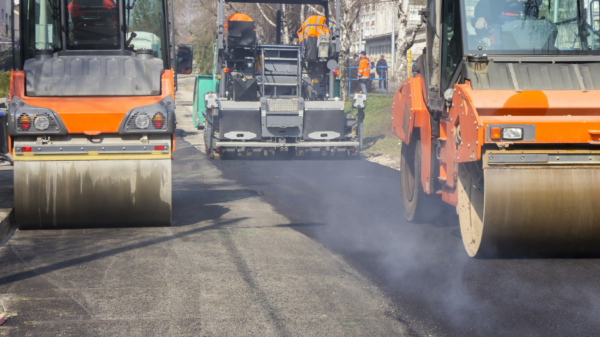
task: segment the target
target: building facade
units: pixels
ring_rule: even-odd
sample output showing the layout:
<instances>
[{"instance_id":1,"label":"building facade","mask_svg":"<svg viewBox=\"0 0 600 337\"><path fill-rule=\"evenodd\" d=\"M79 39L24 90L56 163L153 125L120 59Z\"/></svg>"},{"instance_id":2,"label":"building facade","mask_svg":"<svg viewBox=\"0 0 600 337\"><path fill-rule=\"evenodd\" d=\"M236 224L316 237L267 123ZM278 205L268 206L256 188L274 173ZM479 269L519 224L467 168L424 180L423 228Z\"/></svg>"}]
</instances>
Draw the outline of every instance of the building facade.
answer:
<instances>
[{"instance_id":1,"label":"building facade","mask_svg":"<svg viewBox=\"0 0 600 337\"><path fill-rule=\"evenodd\" d=\"M397 39L397 33L399 21L397 14L397 2L387 2L382 2L363 5L358 19L353 28L353 38L351 52L358 53L364 50L369 58L376 62L383 55L390 67L394 62L392 52L396 50L395 42ZM420 11L426 8L424 0L412 0L409 9L409 24L407 34L412 35L415 28L421 20ZM417 33L411 52L414 59L420 55L425 45L425 24Z\"/></svg>"}]
</instances>

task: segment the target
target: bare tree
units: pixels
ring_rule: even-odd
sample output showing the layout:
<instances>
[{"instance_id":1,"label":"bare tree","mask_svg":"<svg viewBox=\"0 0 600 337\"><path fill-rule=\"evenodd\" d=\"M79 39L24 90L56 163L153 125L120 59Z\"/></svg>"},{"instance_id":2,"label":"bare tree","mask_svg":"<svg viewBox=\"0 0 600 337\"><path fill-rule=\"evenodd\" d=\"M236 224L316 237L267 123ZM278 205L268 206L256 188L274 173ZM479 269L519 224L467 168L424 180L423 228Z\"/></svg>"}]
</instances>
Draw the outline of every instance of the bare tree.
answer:
<instances>
[{"instance_id":1,"label":"bare tree","mask_svg":"<svg viewBox=\"0 0 600 337\"><path fill-rule=\"evenodd\" d=\"M396 64L393 74L400 82L406 77L406 75L408 65L407 62L407 52L410 48L410 43L408 35L407 37L408 25L409 6L410 0L398 0L396 7L397 7L397 11L398 27L396 43L397 48L396 55Z\"/></svg>"},{"instance_id":2,"label":"bare tree","mask_svg":"<svg viewBox=\"0 0 600 337\"><path fill-rule=\"evenodd\" d=\"M340 18L336 18L340 21L340 35L341 43L339 60L341 84L340 89L341 98L344 100L348 99L348 89L350 73L348 68L350 59L350 52L352 40L352 30L355 24L359 24L358 20L361 7L367 0L340 0ZM311 9L316 10L311 5Z\"/></svg>"},{"instance_id":3,"label":"bare tree","mask_svg":"<svg viewBox=\"0 0 600 337\"><path fill-rule=\"evenodd\" d=\"M290 21L288 15L289 11L288 10L288 5L283 3L282 8L282 28L282 41L285 45L290 43L290 33L289 26L291 22Z\"/></svg>"},{"instance_id":4,"label":"bare tree","mask_svg":"<svg viewBox=\"0 0 600 337\"><path fill-rule=\"evenodd\" d=\"M256 5L263 17L270 25L274 27L276 26L275 22L273 22L263 10L259 3L256 3Z\"/></svg>"},{"instance_id":5,"label":"bare tree","mask_svg":"<svg viewBox=\"0 0 600 337\"><path fill-rule=\"evenodd\" d=\"M412 29L411 35L409 32L409 5L417 3L422 4L422 2L411 0L398 0L396 5L397 9L397 16L399 23L396 42L397 49L396 50L396 60L398 60L395 65L395 69L392 69L391 75L399 81L404 80L407 76L408 64L407 53L413 46L416 39L417 35L425 22L422 18Z\"/></svg>"}]
</instances>

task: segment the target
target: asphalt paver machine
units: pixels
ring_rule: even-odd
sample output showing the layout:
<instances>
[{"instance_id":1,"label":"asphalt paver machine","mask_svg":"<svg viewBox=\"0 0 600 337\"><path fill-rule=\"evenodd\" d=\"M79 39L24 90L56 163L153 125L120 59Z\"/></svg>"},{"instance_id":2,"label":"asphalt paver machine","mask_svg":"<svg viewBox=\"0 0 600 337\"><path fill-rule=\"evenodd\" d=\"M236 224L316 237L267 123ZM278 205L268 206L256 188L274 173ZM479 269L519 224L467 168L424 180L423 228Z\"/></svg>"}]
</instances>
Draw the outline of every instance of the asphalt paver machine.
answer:
<instances>
[{"instance_id":1,"label":"asphalt paver machine","mask_svg":"<svg viewBox=\"0 0 600 337\"><path fill-rule=\"evenodd\" d=\"M464 246L470 256L493 255L596 255L600 250L600 57L600 2L591 0L493 0L431 0L423 14L427 22L427 45L411 77L402 83L393 102L393 131L402 141L401 175L403 212L409 221L427 221L439 214L444 202L456 207Z\"/></svg>"},{"instance_id":2,"label":"asphalt paver machine","mask_svg":"<svg viewBox=\"0 0 600 337\"><path fill-rule=\"evenodd\" d=\"M170 63L167 1L157 0L22 0L20 4L20 51L12 71L9 104L8 129L14 161L14 185L16 221L20 228L78 227L92 225L169 225L171 221L171 154L175 146L174 137L175 124L174 77Z\"/></svg>"},{"instance_id":3,"label":"asphalt paver machine","mask_svg":"<svg viewBox=\"0 0 600 337\"><path fill-rule=\"evenodd\" d=\"M275 44L259 44L255 24L246 14L236 13L225 19L223 8L227 0L218 0L216 69L219 79L218 92L204 95L206 110L205 143L209 154L218 153L223 157L261 155L285 151L297 154L318 153L333 154L337 153L357 155L361 144L361 122L353 116L348 116L344 111L344 102L334 95L334 84L338 71L338 62L340 47L340 35L339 20L334 26L329 23L330 15L329 2L320 0L258 1L269 3L308 4L322 7L325 15L319 20L307 20L298 31L301 42L297 44L281 44L279 33ZM254 0L234 0L230 2L257 2ZM339 0L335 4L339 18Z\"/></svg>"}]
</instances>

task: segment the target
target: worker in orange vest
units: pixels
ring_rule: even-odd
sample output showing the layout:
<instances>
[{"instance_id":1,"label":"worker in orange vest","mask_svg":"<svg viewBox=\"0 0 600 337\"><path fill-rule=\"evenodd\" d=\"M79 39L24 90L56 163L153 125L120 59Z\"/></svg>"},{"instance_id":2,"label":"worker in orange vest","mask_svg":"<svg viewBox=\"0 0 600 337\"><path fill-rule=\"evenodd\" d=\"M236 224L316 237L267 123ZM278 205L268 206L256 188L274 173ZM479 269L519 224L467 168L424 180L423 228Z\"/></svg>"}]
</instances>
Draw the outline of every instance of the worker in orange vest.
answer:
<instances>
[{"instance_id":1,"label":"worker in orange vest","mask_svg":"<svg viewBox=\"0 0 600 337\"><path fill-rule=\"evenodd\" d=\"M367 56L365 51L361 51L361 56L359 60L358 74L358 78L360 83L361 89L364 94L367 94L367 83L370 76L370 62Z\"/></svg>"},{"instance_id":2,"label":"worker in orange vest","mask_svg":"<svg viewBox=\"0 0 600 337\"><path fill-rule=\"evenodd\" d=\"M330 36L330 32L327 26L325 16L317 15L312 15L305 20L298 31L297 30L298 40L302 49L303 58L308 61L316 61L318 58L318 49L317 44L319 36L326 35L328 39Z\"/></svg>"}]
</instances>

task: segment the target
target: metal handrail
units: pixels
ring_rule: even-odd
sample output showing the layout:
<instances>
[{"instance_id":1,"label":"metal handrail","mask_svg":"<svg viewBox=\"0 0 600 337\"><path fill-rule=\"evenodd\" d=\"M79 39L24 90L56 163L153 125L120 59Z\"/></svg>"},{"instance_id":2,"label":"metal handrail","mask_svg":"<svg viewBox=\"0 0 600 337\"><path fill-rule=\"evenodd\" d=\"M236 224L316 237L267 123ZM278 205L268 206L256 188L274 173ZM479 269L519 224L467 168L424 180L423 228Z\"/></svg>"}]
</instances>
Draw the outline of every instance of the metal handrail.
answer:
<instances>
[{"instance_id":1,"label":"metal handrail","mask_svg":"<svg viewBox=\"0 0 600 337\"><path fill-rule=\"evenodd\" d=\"M297 85L297 97L301 97L302 79L302 68L301 49L295 46L290 48L285 48L285 45L280 46L264 46L259 46L261 51L261 79L260 83L261 89L261 96L265 97L266 74L265 69L265 60L282 61L290 60L289 61L295 60L292 58L268 57L265 56L265 50L269 50L280 51L283 49L296 49L297 53ZM272 72L270 72L270 75L277 75ZM291 83L289 84L283 84L286 85L292 85ZM292 73L286 73L290 75L294 73ZM272 84L276 86L278 84Z\"/></svg>"},{"instance_id":2,"label":"metal handrail","mask_svg":"<svg viewBox=\"0 0 600 337\"><path fill-rule=\"evenodd\" d=\"M217 44L215 43L213 43L213 72L212 70L213 78L213 82L216 81L216 77L217 59L217 48L216 50Z\"/></svg>"},{"instance_id":3,"label":"metal handrail","mask_svg":"<svg viewBox=\"0 0 600 337\"><path fill-rule=\"evenodd\" d=\"M261 97L265 97L264 87L265 77L265 56L264 49L261 48Z\"/></svg>"},{"instance_id":4,"label":"metal handrail","mask_svg":"<svg viewBox=\"0 0 600 337\"><path fill-rule=\"evenodd\" d=\"M386 69L386 74L387 72L388 76L383 78L367 78L368 81L380 80L385 80L386 84L386 95L390 94L389 93L389 66L374 66L376 67L371 67L368 69ZM355 78L355 79L351 78L349 73L349 96L351 96L351 85L352 81L357 81L361 80L359 78ZM348 69L358 69L358 66L351 66L353 67L348 67ZM380 94L383 94L383 90L380 84Z\"/></svg>"},{"instance_id":5,"label":"metal handrail","mask_svg":"<svg viewBox=\"0 0 600 337\"><path fill-rule=\"evenodd\" d=\"M301 97L301 93L302 77L302 73L301 54L301 50L299 47L297 51L298 55L297 70L298 81L297 96L300 97Z\"/></svg>"}]
</instances>

